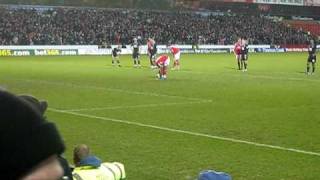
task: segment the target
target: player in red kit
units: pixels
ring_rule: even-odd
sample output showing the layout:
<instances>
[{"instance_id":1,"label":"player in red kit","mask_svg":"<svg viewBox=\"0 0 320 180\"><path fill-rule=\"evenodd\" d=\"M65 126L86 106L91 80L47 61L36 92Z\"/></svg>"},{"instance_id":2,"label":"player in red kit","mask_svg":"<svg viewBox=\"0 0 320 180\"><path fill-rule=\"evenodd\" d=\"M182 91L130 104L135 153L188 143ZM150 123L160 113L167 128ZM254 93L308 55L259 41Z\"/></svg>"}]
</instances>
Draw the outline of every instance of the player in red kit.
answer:
<instances>
[{"instance_id":1,"label":"player in red kit","mask_svg":"<svg viewBox=\"0 0 320 180\"><path fill-rule=\"evenodd\" d=\"M157 76L160 80L165 80L167 77L167 73L170 62L170 57L166 55L162 55L158 57L155 62L156 66L159 68L159 72Z\"/></svg>"},{"instance_id":2,"label":"player in red kit","mask_svg":"<svg viewBox=\"0 0 320 180\"><path fill-rule=\"evenodd\" d=\"M238 65L238 69L240 70L242 69L241 66L241 40L239 37L238 42L235 43L234 51L234 55L235 54Z\"/></svg>"},{"instance_id":3,"label":"player in red kit","mask_svg":"<svg viewBox=\"0 0 320 180\"><path fill-rule=\"evenodd\" d=\"M171 53L173 54L174 60L173 68L171 69L175 70L179 70L180 68L180 53L181 55L180 50L179 48L175 46L171 46L170 49Z\"/></svg>"}]
</instances>

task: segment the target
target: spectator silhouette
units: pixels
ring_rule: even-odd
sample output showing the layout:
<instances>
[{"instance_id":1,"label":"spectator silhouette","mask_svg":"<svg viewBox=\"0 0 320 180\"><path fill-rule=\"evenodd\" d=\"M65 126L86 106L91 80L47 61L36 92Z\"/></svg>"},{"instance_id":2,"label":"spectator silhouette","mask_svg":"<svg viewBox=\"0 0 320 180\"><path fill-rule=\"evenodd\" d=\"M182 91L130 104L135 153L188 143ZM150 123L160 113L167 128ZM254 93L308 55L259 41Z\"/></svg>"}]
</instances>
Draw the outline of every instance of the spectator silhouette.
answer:
<instances>
[{"instance_id":1,"label":"spectator silhouette","mask_svg":"<svg viewBox=\"0 0 320 180\"><path fill-rule=\"evenodd\" d=\"M0 148L1 146L0 160L3 164L1 170L0 179L21 179L25 180L40 179L60 179L64 173L58 160L58 156L63 153L65 148L62 140L54 124L45 120L40 110L36 105L25 99L14 95L6 91L0 90Z\"/></svg>"},{"instance_id":2,"label":"spectator silhouette","mask_svg":"<svg viewBox=\"0 0 320 180\"><path fill-rule=\"evenodd\" d=\"M19 97L26 101L45 118L44 114L48 107L48 105L47 101L43 100L39 100L33 96L29 95L19 95ZM68 162L62 155L58 155L58 160L63 168L64 174L62 179L65 180L71 180L73 179L71 169Z\"/></svg>"}]
</instances>

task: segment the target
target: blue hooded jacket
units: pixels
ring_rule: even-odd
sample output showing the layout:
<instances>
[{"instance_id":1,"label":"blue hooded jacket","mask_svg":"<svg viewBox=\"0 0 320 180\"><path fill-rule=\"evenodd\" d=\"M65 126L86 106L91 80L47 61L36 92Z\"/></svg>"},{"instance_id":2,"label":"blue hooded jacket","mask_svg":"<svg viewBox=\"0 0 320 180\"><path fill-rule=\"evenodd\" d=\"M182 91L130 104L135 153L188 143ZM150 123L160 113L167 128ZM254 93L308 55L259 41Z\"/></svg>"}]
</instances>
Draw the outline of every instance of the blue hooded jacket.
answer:
<instances>
[{"instance_id":1,"label":"blue hooded jacket","mask_svg":"<svg viewBox=\"0 0 320 180\"><path fill-rule=\"evenodd\" d=\"M199 175L198 180L232 180L230 175L227 174L223 172L218 172L211 170L204 170L206 171L202 171Z\"/></svg>"},{"instance_id":2,"label":"blue hooded jacket","mask_svg":"<svg viewBox=\"0 0 320 180\"><path fill-rule=\"evenodd\" d=\"M100 166L102 162L100 159L95 156L89 156L85 158L80 161L79 165L82 166L91 166L96 168L100 167Z\"/></svg>"}]
</instances>

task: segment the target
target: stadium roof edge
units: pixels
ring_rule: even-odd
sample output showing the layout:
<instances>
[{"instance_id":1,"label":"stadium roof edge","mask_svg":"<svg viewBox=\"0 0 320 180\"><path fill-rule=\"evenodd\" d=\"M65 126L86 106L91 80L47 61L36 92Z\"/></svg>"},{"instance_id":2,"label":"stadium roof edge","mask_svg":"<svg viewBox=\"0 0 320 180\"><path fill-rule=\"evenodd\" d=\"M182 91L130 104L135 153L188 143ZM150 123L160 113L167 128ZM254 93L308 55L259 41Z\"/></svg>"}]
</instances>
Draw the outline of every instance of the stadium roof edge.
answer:
<instances>
[{"instance_id":1,"label":"stadium roof edge","mask_svg":"<svg viewBox=\"0 0 320 180\"><path fill-rule=\"evenodd\" d=\"M0 4L0 7L14 8L18 9L18 8L22 9L26 9L39 8L48 9L53 8L51 9L58 8L64 8L69 9L67 8L74 9L93 9L110 10L130 10L143 11L162 12L174 12L170 10L148 9L130 8L112 8L104 7L86 6L73 6L63 5L65 6L57 5L33 5L15 4ZM185 10L178 10L178 12L179 12L193 13L197 11Z\"/></svg>"}]
</instances>

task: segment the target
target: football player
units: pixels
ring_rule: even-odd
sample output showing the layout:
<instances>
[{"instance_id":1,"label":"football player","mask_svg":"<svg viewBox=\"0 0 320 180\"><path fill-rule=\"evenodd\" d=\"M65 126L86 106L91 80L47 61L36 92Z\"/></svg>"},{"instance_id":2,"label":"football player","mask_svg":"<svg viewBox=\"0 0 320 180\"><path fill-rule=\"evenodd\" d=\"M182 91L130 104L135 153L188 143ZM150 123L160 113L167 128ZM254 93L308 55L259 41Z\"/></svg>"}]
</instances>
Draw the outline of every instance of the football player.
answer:
<instances>
[{"instance_id":1,"label":"football player","mask_svg":"<svg viewBox=\"0 0 320 180\"><path fill-rule=\"evenodd\" d=\"M134 61L134 67L141 67L140 61L139 57L140 59L140 52L139 54L140 47L140 43L139 43L137 38L134 38L133 41L132 46L133 48L133 52L132 57Z\"/></svg>"},{"instance_id":2,"label":"football player","mask_svg":"<svg viewBox=\"0 0 320 180\"><path fill-rule=\"evenodd\" d=\"M307 69L306 74L310 75L311 74L315 73L316 59L316 50L317 46L316 42L313 38L313 37L309 35L309 44L308 51L309 55L307 61ZM311 72L310 65L312 65L312 70Z\"/></svg>"},{"instance_id":3,"label":"football player","mask_svg":"<svg viewBox=\"0 0 320 180\"><path fill-rule=\"evenodd\" d=\"M112 50L112 65L115 66L115 64L116 66L115 61L120 68L121 66L119 56L119 55L121 51L120 46L116 47Z\"/></svg>"},{"instance_id":4,"label":"football player","mask_svg":"<svg viewBox=\"0 0 320 180\"><path fill-rule=\"evenodd\" d=\"M167 77L167 73L170 62L170 57L166 55L162 55L158 57L155 62L156 65L159 69L159 73L158 71L157 77L161 80L165 80Z\"/></svg>"},{"instance_id":5,"label":"football player","mask_svg":"<svg viewBox=\"0 0 320 180\"><path fill-rule=\"evenodd\" d=\"M171 69L175 70L179 70L180 68L180 53L181 55L180 50L179 48L175 46L171 46L170 49L171 53L173 54L174 60L173 68Z\"/></svg>"},{"instance_id":6,"label":"football player","mask_svg":"<svg viewBox=\"0 0 320 180\"><path fill-rule=\"evenodd\" d=\"M150 62L151 68L156 68L155 61L157 50L157 48L155 40L151 38L149 38L147 43L148 49L148 54Z\"/></svg>"},{"instance_id":7,"label":"football player","mask_svg":"<svg viewBox=\"0 0 320 180\"><path fill-rule=\"evenodd\" d=\"M241 52L240 50L241 54L241 68L243 71L244 72L248 71L247 70L248 62L248 43L247 38L243 38L241 41Z\"/></svg>"},{"instance_id":8,"label":"football player","mask_svg":"<svg viewBox=\"0 0 320 180\"><path fill-rule=\"evenodd\" d=\"M238 70L241 70L241 39L240 37L236 43L235 42L234 48L234 52L238 66Z\"/></svg>"}]
</instances>

